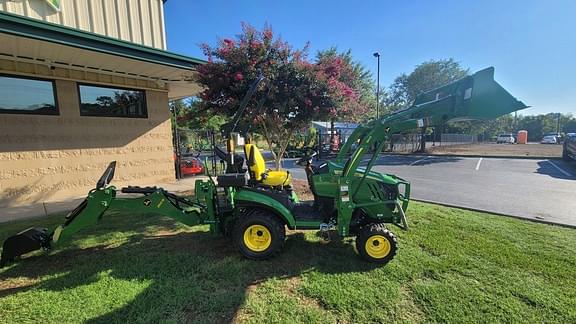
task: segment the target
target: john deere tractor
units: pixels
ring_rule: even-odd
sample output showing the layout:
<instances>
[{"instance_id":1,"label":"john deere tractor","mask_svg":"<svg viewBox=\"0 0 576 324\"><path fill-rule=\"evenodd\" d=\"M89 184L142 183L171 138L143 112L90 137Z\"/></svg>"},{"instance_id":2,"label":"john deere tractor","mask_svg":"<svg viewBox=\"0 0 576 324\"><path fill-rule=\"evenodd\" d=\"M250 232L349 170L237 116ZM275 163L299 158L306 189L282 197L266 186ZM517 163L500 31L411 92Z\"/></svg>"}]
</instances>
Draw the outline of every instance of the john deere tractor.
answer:
<instances>
[{"instance_id":1,"label":"john deere tractor","mask_svg":"<svg viewBox=\"0 0 576 324\"><path fill-rule=\"evenodd\" d=\"M303 159L310 189L314 197L313 201L299 201L295 193L290 190L291 178L287 171L269 171L259 149L254 143L243 144L247 169L239 167L229 168L229 172L214 179L196 181L194 199L184 198L155 187L127 187L119 189L110 184L115 171L115 162L111 163L95 187L81 204L68 214L63 224L52 230L31 228L7 239L3 245L0 267L7 264L23 254L39 249L48 249L63 242L75 233L99 222L109 208L164 215L190 226L209 223L211 233L230 236L243 256L257 260L270 258L281 251L285 240L286 228L296 230L336 231L341 238L355 237L357 250L360 256L368 261L384 264L390 261L397 252L397 240L387 225L391 224L408 230L406 213L410 197L410 183L396 175L374 172L372 168L391 135L439 125L454 120L491 119L527 107L517 100L493 80L494 68L489 68L449 84L419 95L411 107L358 127L349 138L335 159L315 166L310 156ZM230 163L234 163L235 145L229 142ZM118 192L140 195L136 197L117 196Z\"/></svg>"}]
</instances>

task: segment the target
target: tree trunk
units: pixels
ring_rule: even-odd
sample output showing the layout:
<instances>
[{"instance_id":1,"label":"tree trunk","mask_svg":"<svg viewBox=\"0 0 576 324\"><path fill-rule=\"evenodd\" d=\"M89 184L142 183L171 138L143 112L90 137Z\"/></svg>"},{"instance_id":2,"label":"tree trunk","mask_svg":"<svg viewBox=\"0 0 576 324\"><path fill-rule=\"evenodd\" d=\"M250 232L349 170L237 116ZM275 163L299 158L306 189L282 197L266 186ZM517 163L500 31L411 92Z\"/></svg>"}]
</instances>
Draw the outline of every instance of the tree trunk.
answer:
<instances>
[{"instance_id":1,"label":"tree trunk","mask_svg":"<svg viewBox=\"0 0 576 324\"><path fill-rule=\"evenodd\" d=\"M280 171L283 156L292 137L294 133L294 130L289 130L286 132L284 132L281 127L276 134L271 128L275 126L271 124L269 128L264 121L263 125L264 135L270 151L273 157L275 164L275 169ZM278 150L279 151L275 152L273 146L275 142L277 145ZM276 141L274 139L274 137L277 137Z\"/></svg>"},{"instance_id":2,"label":"tree trunk","mask_svg":"<svg viewBox=\"0 0 576 324\"><path fill-rule=\"evenodd\" d=\"M276 159L275 160L276 166L276 170L280 170L281 166L281 162L287 147L293 135L293 131L292 129L287 132L284 137L283 136L284 141L283 143L279 143L279 153Z\"/></svg>"}]
</instances>

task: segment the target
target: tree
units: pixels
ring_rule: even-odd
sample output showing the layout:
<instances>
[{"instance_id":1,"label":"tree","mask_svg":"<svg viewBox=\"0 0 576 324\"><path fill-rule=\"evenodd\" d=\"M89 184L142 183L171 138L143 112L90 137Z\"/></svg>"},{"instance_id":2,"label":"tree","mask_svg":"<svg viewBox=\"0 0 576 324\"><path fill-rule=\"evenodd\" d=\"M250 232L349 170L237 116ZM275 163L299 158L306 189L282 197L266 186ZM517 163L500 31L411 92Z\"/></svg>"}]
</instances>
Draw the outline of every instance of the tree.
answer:
<instances>
[{"instance_id":1,"label":"tree","mask_svg":"<svg viewBox=\"0 0 576 324\"><path fill-rule=\"evenodd\" d=\"M186 99L180 99L173 102L172 105L177 113L177 123L179 127L184 127L188 129L199 130L204 130L219 131L222 125L229 121L229 118L220 114L215 114L208 110L201 109L202 104L200 99L195 97L191 97Z\"/></svg>"},{"instance_id":2,"label":"tree","mask_svg":"<svg viewBox=\"0 0 576 324\"><path fill-rule=\"evenodd\" d=\"M115 103L113 98L109 96L99 96L96 98L96 102L101 106L107 108L111 107L114 103Z\"/></svg>"},{"instance_id":3,"label":"tree","mask_svg":"<svg viewBox=\"0 0 576 324\"><path fill-rule=\"evenodd\" d=\"M199 68L198 81L206 88L201 94L200 110L207 110L229 116L233 116L253 80L262 74L266 79L267 87L258 89L249 103L243 116L244 122L253 124L258 132L262 132L275 159L276 167L280 168L280 161L295 131L307 127L313 119L319 119L337 115L337 107L346 103L350 106L357 105L357 94L353 91L347 91L347 86L335 77L339 73L340 66L335 66L335 74L328 73L325 67L309 62L307 58L307 46L299 50L295 50L286 42L274 36L271 27L266 25L262 31L258 31L249 25L243 24L241 34L234 39L222 39L215 48L205 44L201 45L205 54L208 58L208 63ZM256 111L260 99L264 100L263 111Z\"/></svg>"},{"instance_id":4,"label":"tree","mask_svg":"<svg viewBox=\"0 0 576 324\"><path fill-rule=\"evenodd\" d=\"M323 70L325 74L340 82L341 91L348 92L357 99L352 102L346 101L340 103L335 107L337 111L334 120L360 121L365 114L375 109L375 88L371 73L359 62L354 60L352 54L351 50L339 53L336 47L332 47L327 50L319 51L316 56L316 64ZM352 104L357 106L348 106Z\"/></svg>"},{"instance_id":5,"label":"tree","mask_svg":"<svg viewBox=\"0 0 576 324\"><path fill-rule=\"evenodd\" d=\"M462 68L453 58L440 60L432 60L419 64L409 75L403 74L396 78L389 88L386 100L387 108L393 111L408 107L415 99L418 94L435 88L462 78L469 74L469 69Z\"/></svg>"},{"instance_id":6,"label":"tree","mask_svg":"<svg viewBox=\"0 0 576 324\"><path fill-rule=\"evenodd\" d=\"M335 142L335 135L334 122L340 120L357 122L363 120L367 113L375 109L374 90L374 86L371 73L367 70L358 62L354 61L350 50L340 53L335 46L330 49L318 52L316 58L316 64L324 73L334 80L339 81L339 87L334 87L345 95L338 96L345 99L351 96L356 100L343 100L335 104L336 113L330 116L331 128L331 143Z\"/></svg>"}]
</instances>

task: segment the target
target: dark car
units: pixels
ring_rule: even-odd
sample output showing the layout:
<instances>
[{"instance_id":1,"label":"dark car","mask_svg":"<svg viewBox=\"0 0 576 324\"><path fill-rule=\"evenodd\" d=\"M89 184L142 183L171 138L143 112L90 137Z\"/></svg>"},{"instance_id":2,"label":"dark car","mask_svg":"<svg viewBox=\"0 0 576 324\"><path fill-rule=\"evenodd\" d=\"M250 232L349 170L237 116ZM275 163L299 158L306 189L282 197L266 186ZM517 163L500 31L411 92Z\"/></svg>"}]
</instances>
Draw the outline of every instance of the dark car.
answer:
<instances>
[{"instance_id":1,"label":"dark car","mask_svg":"<svg viewBox=\"0 0 576 324\"><path fill-rule=\"evenodd\" d=\"M576 133L567 133L565 137L563 145L563 152L562 156L564 160L576 160Z\"/></svg>"}]
</instances>

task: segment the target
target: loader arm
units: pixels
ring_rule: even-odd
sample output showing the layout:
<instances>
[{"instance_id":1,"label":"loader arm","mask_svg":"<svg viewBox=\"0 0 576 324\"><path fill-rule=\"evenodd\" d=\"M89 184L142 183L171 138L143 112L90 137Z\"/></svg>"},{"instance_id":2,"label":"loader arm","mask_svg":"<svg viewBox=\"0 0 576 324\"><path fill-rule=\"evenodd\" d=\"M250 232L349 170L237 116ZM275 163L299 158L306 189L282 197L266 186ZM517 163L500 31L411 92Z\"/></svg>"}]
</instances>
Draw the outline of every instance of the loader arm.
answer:
<instances>
[{"instance_id":1,"label":"loader arm","mask_svg":"<svg viewBox=\"0 0 576 324\"><path fill-rule=\"evenodd\" d=\"M380 119L372 121L363 126L357 127L343 146L336 158L336 163L343 163L351 152L353 144L359 141L358 146L346 163L349 167L344 169L343 176L353 174L361 159L375 143L380 148L375 153L380 152L384 144L392 134L405 132L420 128L439 126L451 121L484 120L492 119L529 107L515 98L494 80L494 67L489 67L474 74L437 88L418 95L413 103L409 108L386 115Z\"/></svg>"}]
</instances>

